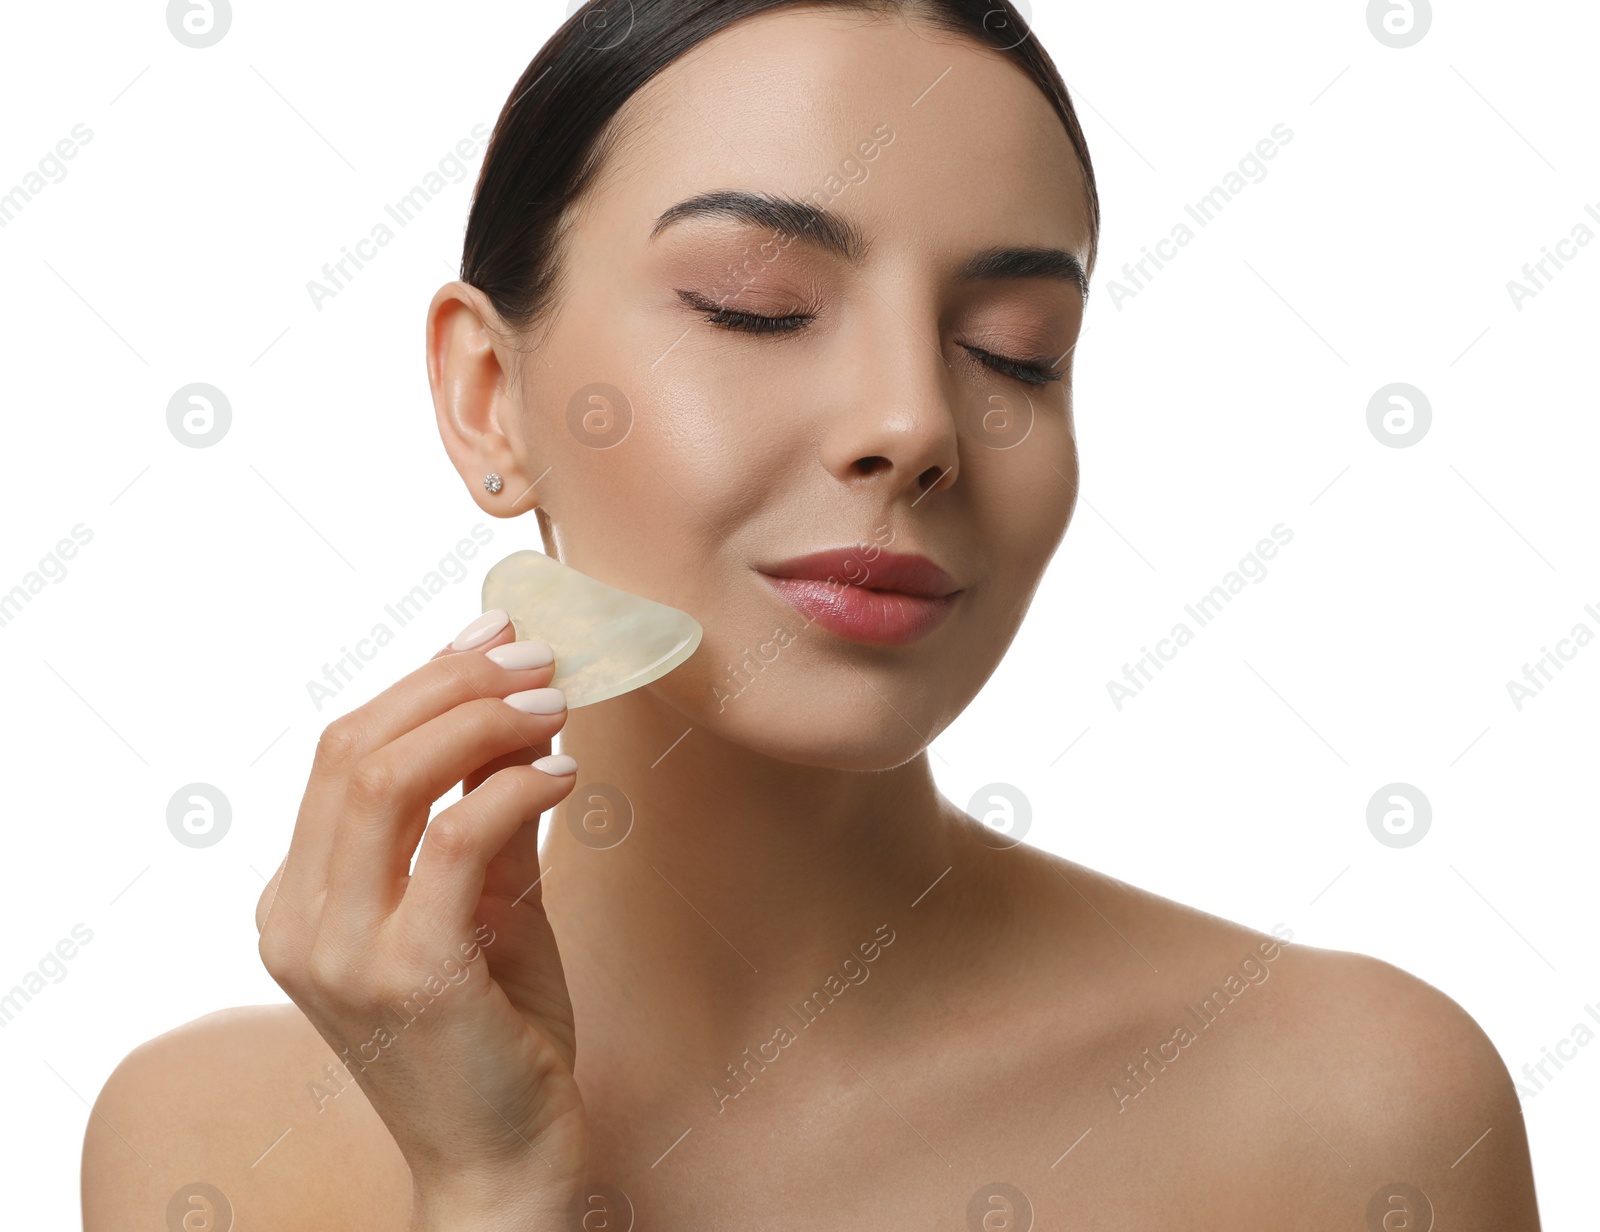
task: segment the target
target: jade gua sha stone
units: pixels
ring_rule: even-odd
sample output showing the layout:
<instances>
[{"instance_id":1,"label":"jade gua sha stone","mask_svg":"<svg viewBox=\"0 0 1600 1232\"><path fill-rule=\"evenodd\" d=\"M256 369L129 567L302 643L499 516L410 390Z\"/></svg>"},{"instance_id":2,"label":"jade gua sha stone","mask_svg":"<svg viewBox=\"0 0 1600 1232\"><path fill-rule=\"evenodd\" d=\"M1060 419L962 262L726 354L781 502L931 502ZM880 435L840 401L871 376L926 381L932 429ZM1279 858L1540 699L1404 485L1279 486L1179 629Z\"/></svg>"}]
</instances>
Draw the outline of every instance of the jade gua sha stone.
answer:
<instances>
[{"instance_id":1,"label":"jade gua sha stone","mask_svg":"<svg viewBox=\"0 0 1600 1232\"><path fill-rule=\"evenodd\" d=\"M614 697L657 680L691 657L704 633L700 624L684 612L603 583L536 550L522 549L504 558L489 569L482 587L482 610L503 609L509 614L518 640L538 637L550 643L556 658L552 686L564 690L569 710Z\"/></svg>"}]
</instances>

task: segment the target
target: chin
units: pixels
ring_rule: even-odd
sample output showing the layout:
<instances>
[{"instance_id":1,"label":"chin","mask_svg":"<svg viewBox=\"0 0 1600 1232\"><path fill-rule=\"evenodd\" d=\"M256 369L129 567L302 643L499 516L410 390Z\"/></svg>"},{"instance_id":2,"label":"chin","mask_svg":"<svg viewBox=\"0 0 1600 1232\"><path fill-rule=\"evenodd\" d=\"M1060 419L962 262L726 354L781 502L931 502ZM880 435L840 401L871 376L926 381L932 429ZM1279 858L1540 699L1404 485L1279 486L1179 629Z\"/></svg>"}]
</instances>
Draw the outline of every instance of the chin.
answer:
<instances>
[{"instance_id":1,"label":"chin","mask_svg":"<svg viewBox=\"0 0 1600 1232\"><path fill-rule=\"evenodd\" d=\"M860 714L847 717L825 711L811 714L758 714L753 705L748 716L722 714L706 724L718 737L775 760L801 766L867 772L891 770L919 756L928 744L890 711L891 723L886 723L880 714Z\"/></svg>"},{"instance_id":2,"label":"chin","mask_svg":"<svg viewBox=\"0 0 1600 1232\"><path fill-rule=\"evenodd\" d=\"M848 663L782 647L770 638L775 658L763 664L758 645L751 643L752 657L731 674L723 669L728 656L703 643L695 658L651 687L689 722L721 740L787 763L844 770L877 771L892 769L918 756L959 711L961 699L934 697L929 680L907 668L905 676L887 675L880 669L854 670Z\"/></svg>"}]
</instances>

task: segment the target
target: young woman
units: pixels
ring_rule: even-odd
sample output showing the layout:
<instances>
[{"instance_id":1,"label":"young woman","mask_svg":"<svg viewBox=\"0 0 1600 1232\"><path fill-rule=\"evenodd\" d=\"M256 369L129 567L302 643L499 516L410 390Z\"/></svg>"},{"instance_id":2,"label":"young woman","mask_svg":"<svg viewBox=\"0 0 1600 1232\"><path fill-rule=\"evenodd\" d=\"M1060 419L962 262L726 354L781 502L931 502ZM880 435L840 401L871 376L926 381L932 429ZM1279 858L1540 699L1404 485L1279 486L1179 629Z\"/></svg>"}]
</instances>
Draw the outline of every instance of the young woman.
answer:
<instances>
[{"instance_id":1,"label":"young woman","mask_svg":"<svg viewBox=\"0 0 1600 1232\"><path fill-rule=\"evenodd\" d=\"M640 0L576 14L532 62L498 118L468 222L461 277L436 293L427 316L428 369L444 448L479 506L498 517L536 516L548 553L597 579L692 613L705 635L690 661L651 685L568 715L547 647L488 612L453 643L323 733L286 858L257 904L261 959L294 1003L222 1010L147 1042L125 1058L100 1095L84 1144L85 1226L205 1229L707 1229L1348 1228L1526 1232L1537 1227L1529 1155L1511 1079L1485 1034L1452 999L1381 960L1283 943L1010 840L938 794L926 751L996 670L1073 515L1078 474L1069 379L1097 246L1098 200L1085 142L1057 71L1005 0ZM464 794L429 823L430 806L459 781Z\"/></svg>"}]
</instances>

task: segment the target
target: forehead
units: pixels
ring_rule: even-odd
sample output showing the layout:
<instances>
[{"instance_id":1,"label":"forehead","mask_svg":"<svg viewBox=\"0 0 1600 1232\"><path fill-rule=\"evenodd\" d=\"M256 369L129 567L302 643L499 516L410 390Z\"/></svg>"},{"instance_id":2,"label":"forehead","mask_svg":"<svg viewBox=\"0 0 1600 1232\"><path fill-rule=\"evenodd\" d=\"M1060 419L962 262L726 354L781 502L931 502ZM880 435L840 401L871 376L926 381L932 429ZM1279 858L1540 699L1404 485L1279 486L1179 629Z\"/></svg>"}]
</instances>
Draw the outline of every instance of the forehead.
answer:
<instances>
[{"instance_id":1,"label":"forehead","mask_svg":"<svg viewBox=\"0 0 1600 1232\"><path fill-rule=\"evenodd\" d=\"M999 240L1064 248L1087 260L1090 236L1083 173L1062 122L1050 102L1025 72L1002 55L963 38L894 18L874 20L848 10L805 7L778 10L736 23L696 46L641 87L617 116L617 139L595 188L590 217L616 242L642 243L663 209L709 189L750 188L808 199L857 220L870 239L892 229L929 245L981 246Z\"/></svg>"}]
</instances>

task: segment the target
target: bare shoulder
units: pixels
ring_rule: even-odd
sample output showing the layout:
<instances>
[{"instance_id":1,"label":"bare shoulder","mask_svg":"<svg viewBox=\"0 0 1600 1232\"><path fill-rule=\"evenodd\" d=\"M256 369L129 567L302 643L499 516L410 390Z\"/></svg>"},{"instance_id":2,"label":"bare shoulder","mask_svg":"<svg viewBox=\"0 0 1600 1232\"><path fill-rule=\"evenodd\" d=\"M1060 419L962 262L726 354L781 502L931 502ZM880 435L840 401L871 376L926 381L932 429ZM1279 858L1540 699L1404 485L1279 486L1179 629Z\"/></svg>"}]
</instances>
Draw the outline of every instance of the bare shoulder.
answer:
<instances>
[{"instance_id":1,"label":"bare shoulder","mask_svg":"<svg viewBox=\"0 0 1600 1232\"><path fill-rule=\"evenodd\" d=\"M1062 895L1086 926L1102 925L1107 969L1118 973L1128 1029L1117 1029L1116 1057L1135 1062L1122 1068L1123 1107L1138 1100L1168 1119L1197 1157L1208 1138L1220 1160L1248 1151L1259 1164L1249 1179L1291 1226L1458 1228L1468 1232L1534 1232L1539 1226L1526 1131L1513 1080L1492 1041L1464 1007L1439 988L1377 956L1298 944L1283 925L1268 933L1198 910L1061 858L1040 853L1047 874L1070 887Z\"/></svg>"},{"instance_id":2,"label":"bare shoulder","mask_svg":"<svg viewBox=\"0 0 1600 1232\"><path fill-rule=\"evenodd\" d=\"M1321 1132L1323 1151L1344 1156L1347 1176L1315 1190L1326 1207L1334 1206L1361 1175L1371 1182L1373 1227L1428 1226L1427 1211L1437 1225L1466 1230L1536 1232L1539 1226L1527 1134L1515 1086L1502 1057L1482 1027L1459 1003L1434 985L1382 959L1356 953L1289 944L1283 972L1297 977L1273 1020L1278 1056L1307 1098L1296 1111Z\"/></svg>"},{"instance_id":3,"label":"bare shoulder","mask_svg":"<svg viewBox=\"0 0 1600 1232\"><path fill-rule=\"evenodd\" d=\"M84 1232L111 1232L130 1227L192 1226L178 1214L230 1207L236 1226L357 1229L405 1227L410 1207L409 1171L381 1121L327 1044L293 1003L228 1008L208 1014L139 1044L117 1065L100 1092L86 1126L82 1162ZM219 1218L203 1226L228 1226Z\"/></svg>"}]
</instances>

